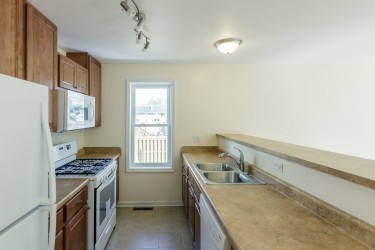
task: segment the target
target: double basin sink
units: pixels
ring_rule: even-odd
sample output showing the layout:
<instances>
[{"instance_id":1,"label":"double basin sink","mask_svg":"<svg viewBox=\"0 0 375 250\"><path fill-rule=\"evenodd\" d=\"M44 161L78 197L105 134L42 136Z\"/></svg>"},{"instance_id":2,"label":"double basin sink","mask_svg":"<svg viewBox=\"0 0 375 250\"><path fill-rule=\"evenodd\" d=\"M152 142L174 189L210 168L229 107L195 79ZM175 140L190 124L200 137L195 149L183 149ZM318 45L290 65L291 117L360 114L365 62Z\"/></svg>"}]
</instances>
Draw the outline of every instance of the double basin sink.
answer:
<instances>
[{"instance_id":1,"label":"double basin sink","mask_svg":"<svg viewBox=\"0 0 375 250\"><path fill-rule=\"evenodd\" d=\"M206 184L264 184L266 183L252 175L246 175L240 171L238 167L231 164L225 163L193 163L197 168L199 173L203 178Z\"/></svg>"}]
</instances>

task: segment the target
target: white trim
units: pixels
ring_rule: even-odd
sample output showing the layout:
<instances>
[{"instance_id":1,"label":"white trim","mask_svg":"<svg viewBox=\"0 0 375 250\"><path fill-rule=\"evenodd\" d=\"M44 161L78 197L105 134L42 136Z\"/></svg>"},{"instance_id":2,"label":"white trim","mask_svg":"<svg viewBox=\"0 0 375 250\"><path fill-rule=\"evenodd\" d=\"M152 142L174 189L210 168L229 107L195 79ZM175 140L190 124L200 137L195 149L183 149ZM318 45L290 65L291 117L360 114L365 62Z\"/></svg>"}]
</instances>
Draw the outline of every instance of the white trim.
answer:
<instances>
[{"instance_id":1,"label":"white trim","mask_svg":"<svg viewBox=\"0 0 375 250\"><path fill-rule=\"evenodd\" d=\"M183 202L181 201L137 201L139 202L136 201L132 202L118 202L117 205L118 209L120 207L178 207L183 206Z\"/></svg>"},{"instance_id":2,"label":"white trim","mask_svg":"<svg viewBox=\"0 0 375 250\"><path fill-rule=\"evenodd\" d=\"M127 148L126 165L126 172L175 172L173 165L174 145L174 125L175 121L174 114L175 116L174 109L175 99L174 80L132 80L128 79L126 82L127 85L126 90L127 103L126 114L126 137L125 139ZM135 97L134 90L133 86L140 85L141 88L156 87L154 88L165 87L168 92L168 122L166 127L168 128L168 144L169 148L168 153L168 162L165 164L157 164L153 167L147 167L148 164L133 164L131 159L134 154L132 144L133 146L133 139L131 130L133 126L131 117L135 112L132 103ZM134 165L131 167L129 166Z\"/></svg>"}]
</instances>

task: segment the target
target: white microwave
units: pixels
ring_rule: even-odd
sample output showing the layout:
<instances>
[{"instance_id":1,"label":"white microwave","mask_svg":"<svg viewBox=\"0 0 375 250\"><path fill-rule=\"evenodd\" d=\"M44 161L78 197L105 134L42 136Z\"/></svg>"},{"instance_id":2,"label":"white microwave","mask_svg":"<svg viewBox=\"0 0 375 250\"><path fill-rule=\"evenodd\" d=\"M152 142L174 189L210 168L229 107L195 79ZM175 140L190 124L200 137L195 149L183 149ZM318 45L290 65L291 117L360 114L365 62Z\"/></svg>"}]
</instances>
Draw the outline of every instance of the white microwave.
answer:
<instances>
[{"instance_id":1,"label":"white microwave","mask_svg":"<svg viewBox=\"0 0 375 250\"><path fill-rule=\"evenodd\" d=\"M58 89L57 92L57 132L73 130L87 128L95 126L95 97L85 95L74 91Z\"/></svg>"}]
</instances>

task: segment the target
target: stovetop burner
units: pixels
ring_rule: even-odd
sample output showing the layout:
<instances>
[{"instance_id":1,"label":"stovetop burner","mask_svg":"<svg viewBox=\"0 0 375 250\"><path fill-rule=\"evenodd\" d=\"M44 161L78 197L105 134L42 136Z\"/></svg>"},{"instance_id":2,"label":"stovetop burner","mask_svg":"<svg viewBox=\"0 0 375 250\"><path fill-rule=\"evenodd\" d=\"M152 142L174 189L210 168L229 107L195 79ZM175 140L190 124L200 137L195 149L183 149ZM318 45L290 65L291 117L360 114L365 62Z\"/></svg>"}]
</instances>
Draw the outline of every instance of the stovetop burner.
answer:
<instances>
[{"instance_id":1,"label":"stovetop burner","mask_svg":"<svg viewBox=\"0 0 375 250\"><path fill-rule=\"evenodd\" d=\"M98 173L106 167L113 160L109 159L77 159L75 160L55 169L56 176L61 175L94 175Z\"/></svg>"}]
</instances>

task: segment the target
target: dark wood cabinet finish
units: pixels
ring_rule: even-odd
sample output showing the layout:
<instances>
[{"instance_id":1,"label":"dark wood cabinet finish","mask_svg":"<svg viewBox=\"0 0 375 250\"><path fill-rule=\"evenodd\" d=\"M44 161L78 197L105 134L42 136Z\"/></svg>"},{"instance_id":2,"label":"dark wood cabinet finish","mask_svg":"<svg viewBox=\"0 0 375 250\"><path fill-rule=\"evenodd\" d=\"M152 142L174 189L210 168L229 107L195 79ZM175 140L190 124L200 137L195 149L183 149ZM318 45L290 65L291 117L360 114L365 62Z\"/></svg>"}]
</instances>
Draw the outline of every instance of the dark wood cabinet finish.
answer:
<instances>
[{"instance_id":1,"label":"dark wood cabinet finish","mask_svg":"<svg viewBox=\"0 0 375 250\"><path fill-rule=\"evenodd\" d=\"M95 97L95 127L101 126L101 66L100 62L86 52L73 52L71 53L67 53L67 57L71 59L88 70L89 78L89 95Z\"/></svg>"},{"instance_id":2,"label":"dark wood cabinet finish","mask_svg":"<svg viewBox=\"0 0 375 250\"><path fill-rule=\"evenodd\" d=\"M55 250L64 250L64 236L63 231L59 231L56 235L55 242Z\"/></svg>"},{"instance_id":3,"label":"dark wood cabinet finish","mask_svg":"<svg viewBox=\"0 0 375 250\"><path fill-rule=\"evenodd\" d=\"M56 231L55 246L55 250L83 250L87 249L87 213L88 205L87 207L88 190L86 186L73 197L69 201L63 205L63 207L57 211Z\"/></svg>"},{"instance_id":4,"label":"dark wood cabinet finish","mask_svg":"<svg viewBox=\"0 0 375 250\"><path fill-rule=\"evenodd\" d=\"M66 250L82 250L87 249L87 204L85 204L79 211L72 220L67 223L64 230L65 237L64 241Z\"/></svg>"},{"instance_id":5,"label":"dark wood cabinet finish","mask_svg":"<svg viewBox=\"0 0 375 250\"><path fill-rule=\"evenodd\" d=\"M82 93L87 95L89 91L88 78L88 70L83 67L72 60L62 55L59 55L59 78L58 85L59 87Z\"/></svg>"},{"instance_id":6,"label":"dark wood cabinet finish","mask_svg":"<svg viewBox=\"0 0 375 250\"><path fill-rule=\"evenodd\" d=\"M24 79L25 77L25 13L25 0L1 0L0 7L0 69L0 73L19 78Z\"/></svg>"},{"instance_id":7,"label":"dark wood cabinet finish","mask_svg":"<svg viewBox=\"0 0 375 250\"><path fill-rule=\"evenodd\" d=\"M119 159L117 159L116 162L117 166L116 179L116 204L119 200L119 182L120 184L119 177Z\"/></svg>"},{"instance_id":8,"label":"dark wood cabinet finish","mask_svg":"<svg viewBox=\"0 0 375 250\"><path fill-rule=\"evenodd\" d=\"M199 201L202 191L198 183L195 178L193 173L189 166L184 164L182 167L182 196L185 210L189 223L190 228L192 233L194 244L196 250L201 250L200 244L201 240L200 233L200 212Z\"/></svg>"},{"instance_id":9,"label":"dark wood cabinet finish","mask_svg":"<svg viewBox=\"0 0 375 250\"><path fill-rule=\"evenodd\" d=\"M195 235L194 231L195 229L195 209L195 204L193 191L191 187L189 187L189 191L188 206L188 216L190 228L193 236L193 240L195 241L194 237Z\"/></svg>"},{"instance_id":10,"label":"dark wood cabinet finish","mask_svg":"<svg viewBox=\"0 0 375 250\"><path fill-rule=\"evenodd\" d=\"M26 29L26 80L47 86L49 90L49 123L51 131L56 131L57 125L56 95L55 91L55 87L57 83L57 27L46 17L29 3L26 3L26 18L27 22Z\"/></svg>"},{"instance_id":11,"label":"dark wood cabinet finish","mask_svg":"<svg viewBox=\"0 0 375 250\"><path fill-rule=\"evenodd\" d=\"M72 199L65 204L65 219L66 221L70 221L73 216L85 205L86 205L88 196L88 191L87 187L86 187L72 198Z\"/></svg>"},{"instance_id":12,"label":"dark wood cabinet finish","mask_svg":"<svg viewBox=\"0 0 375 250\"><path fill-rule=\"evenodd\" d=\"M188 217L188 205L189 197L188 180L188 175L187 170L188 172L188 167L185 165L183 165L182 170L182 197L184 206L184 210L187 217Z\"/></svg>"},{"instance_id":13,"label":"dark wood cabinet finish","mask_svg":"<svg viewBox=\"0 0 375 250\"><path fill-rule=\"evenodd\" d=\"M55 246L55 250L63 250L64 248L64 209L62 208L57 211L56 222L56 231Z\"/></svg>"}]
</instances>

